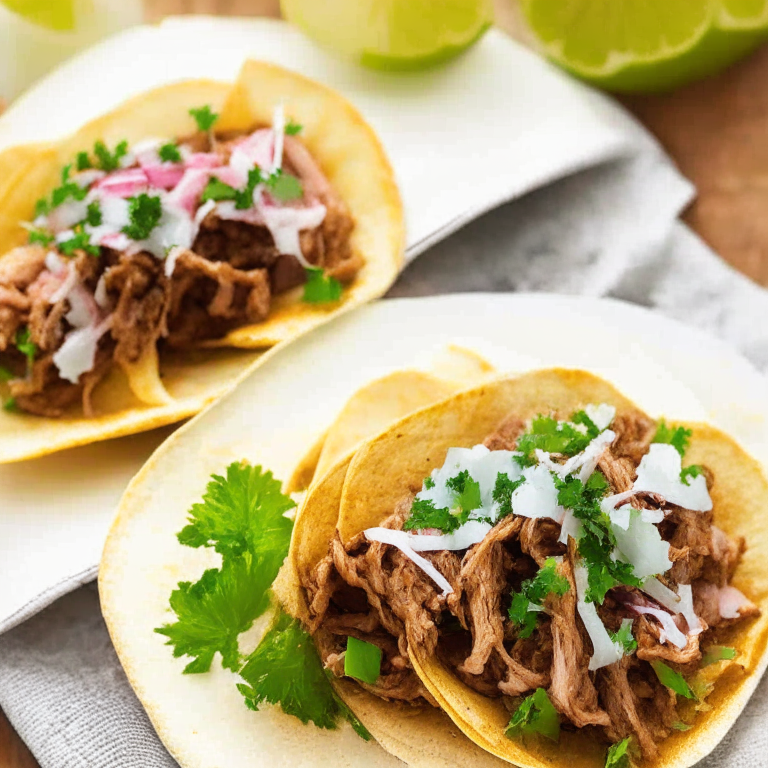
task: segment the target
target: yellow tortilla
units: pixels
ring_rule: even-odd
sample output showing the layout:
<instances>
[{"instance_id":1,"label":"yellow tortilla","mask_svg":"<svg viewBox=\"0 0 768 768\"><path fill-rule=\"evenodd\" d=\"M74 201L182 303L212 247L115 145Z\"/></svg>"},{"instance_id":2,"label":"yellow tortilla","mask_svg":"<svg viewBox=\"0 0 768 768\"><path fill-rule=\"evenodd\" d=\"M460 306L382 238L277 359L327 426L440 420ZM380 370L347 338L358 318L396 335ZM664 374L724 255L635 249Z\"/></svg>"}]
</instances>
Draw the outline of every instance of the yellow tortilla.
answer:
<instances>
[{"instance_id":1,"label":"yellow tortilla","mask_svg":"<svg viewBox=\"0 0 768 768\"><path fill-rule=\"evenodd\" d=\"M187 110L207 104L222 116L216 130L247 129L258 123L271 123L274 106L282 101L287 115L303 125L302 137L355 218L353 246L364 258L364 266L336 304L316 305L301 303L301 288L274 298L272 312L264 323L238 329L208 346L262 349L296 336L338 314L384 293L401 268L404 245L403 211L392 170L374 133L354 108L339 94L302 76L273 65L247 61L236 85L201 80L170 84L133 98L112 112L89 123L72 136L56 144L15 147L0 153L0 255L25 242L28 235L19 223L33 219L35 202L58 185L62 167L71 162L78 151L90 151L98 139L111 147L126 138L131 144L150 137L176 137L190 134L196 127ZM205 353L163 353L157 368L150 355L136 365L112 374L95 389L99 416L85 419L78 408L61 420L28 415L0 413L0 463L26 459L82 444L146 430L186 418L223 393L240 373L259 357L258 352L212 351ZM133 397L126 391L126 377Z\"/></svg>"},{"instance_id":2,"label":"yellow tortilla","mask_svg":"<svg viewBox=\"0 0 768 768\"><path fill-rule=\"evenodd\" d=\"M553 369L495 382L470 390L407 417L357 451L345 475L338 526L344 542L368 527L379 526L406 494L421 487L424 476L443 463L448 447L470 447L480 442L511 413L526 419L541 413L554 412L566 414L589 403L609 403L621 410L638 409L605 381L585 372ZM713 709L697 714L690 731L676 732L660 744L660 758L642 763L649 768L688 768L711 752L739 716L766 666L768 635L768 532L764 524L768 516L768 483L759 464L724 433L708 425L690 424L694 432L686 462L706 464L714 473L715 483L711 493L715 507L715 523L730 535L746 537L747 550L733 583L761 608L762 617L733 628L726 641L739 651L735 661L720 664L718 683L707 701ZM523 742L506 738L503 732L511 717L501 700L486 698L468 687L434 657L425 657L411 648L412 663L429 690L462 731L486 751L522 768L546 768L564 761L580 768L603 768L606 747L584 732L562 732L559 745L543 739Z\"/></svg>"}]
</instances>

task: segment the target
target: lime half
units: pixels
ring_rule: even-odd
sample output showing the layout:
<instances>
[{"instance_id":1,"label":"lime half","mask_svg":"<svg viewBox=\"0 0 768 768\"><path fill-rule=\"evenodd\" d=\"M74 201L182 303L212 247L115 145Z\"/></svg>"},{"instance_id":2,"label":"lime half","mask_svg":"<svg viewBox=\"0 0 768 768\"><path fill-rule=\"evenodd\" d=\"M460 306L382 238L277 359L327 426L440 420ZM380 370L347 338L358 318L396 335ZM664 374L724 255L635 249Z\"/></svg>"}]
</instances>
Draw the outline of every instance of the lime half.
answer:
<instances>
[{"instance_id":1,"label":"lime half","mask_svg":"<svg viewBox=\"0 0 768 768\"><path fill-rule=\"evenodd\" d=\"M531 27L551 59L576 75L603 87L617 91L653 91L666 90L718 71L742 57L768 38L768 0L523 0L524 10Z\"/></svg>"},{"instance_id":2,"label":"lime half","mask_svg":"<svg viewBox=\"0 0 768 768\"><path fill-rule=\"evenodd\" d=\"M373 68L389 70L413 70L431 66L455 56L478 40L493 21L493 0L281 0L281 8L284 17L320 43Z\"/></svg>"},{"instance_id":3,"label":"lime half","mask_svg":"<svg viewBox=\"0 0 768 768\"><path fill-rule=\"evenodd\" d=\"M13 12L23 17L32 23L58 31L70 31L74 29L75 25L74 0L0 0L0 3Z\"/></svg>"}]
</instances>

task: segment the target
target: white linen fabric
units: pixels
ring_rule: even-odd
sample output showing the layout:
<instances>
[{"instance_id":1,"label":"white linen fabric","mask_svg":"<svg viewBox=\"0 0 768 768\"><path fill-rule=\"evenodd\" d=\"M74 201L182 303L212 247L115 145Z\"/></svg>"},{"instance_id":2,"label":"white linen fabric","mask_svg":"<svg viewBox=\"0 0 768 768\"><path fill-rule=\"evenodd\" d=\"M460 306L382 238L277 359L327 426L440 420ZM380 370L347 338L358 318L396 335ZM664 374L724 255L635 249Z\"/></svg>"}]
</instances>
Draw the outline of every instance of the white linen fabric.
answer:
<instances>
[{"instance_id":1,"label":"white linen fabric","mask_svg":"<svg viewBox=\"0 0 768 768\"><path fill-rule=\"evenodd\" d=\"M0 148L24 138L51 139L39 117L56 104L57 130L65 132L77 126L64 104L75 104L86 116L145 88L190 74L232 78L245 52L296 66L351 94L380 133L398 173L408 214L410 257L430 248L406 268L390 296L415 296L464 291L543 291L624 298L710 330L735 345L760 368L768 368L768 295L721 260L676 219L693 192L652 139L612 102L559 74L494 32L466 58L435 74L401 80L351 70L331 60L283 25L204 20L170 23L152 31L132 31L69 64L30 93L0 124ZM44 768L163 768L176 765L157 738L123 674L101 620L93 584L61 597L94 575L99 547L121 486L105 486L89 499L83 515L77 515L76 500L66 499L72 513L59 527L51 514L29 535L32 484L18 482L20 468L0 468L4 508L0 518L0 663L0 704ZM768 681L763 681L743 716L702 768L759 768L768 749ZM485 76L497 78L491 113L482 113L483 102L461 101L463 91L472 92ZM110 471L124 483L144 454L129 446L125 461ZM199 57L203 37L206 51L219 38L221 56ZM157 437L140 438L147 456ZM113 79L104 70L110 66L125 72ZM119 62L144 61L134 71ZM437 169L437 158L448 164L450 173ZM401 129L411 108L410 133ZM432 148L415 140L429 134ZM507 200L514 200L479 218L475 218ZM461 170L469 163L472 179Z\"/></svg>"}]
</instances>

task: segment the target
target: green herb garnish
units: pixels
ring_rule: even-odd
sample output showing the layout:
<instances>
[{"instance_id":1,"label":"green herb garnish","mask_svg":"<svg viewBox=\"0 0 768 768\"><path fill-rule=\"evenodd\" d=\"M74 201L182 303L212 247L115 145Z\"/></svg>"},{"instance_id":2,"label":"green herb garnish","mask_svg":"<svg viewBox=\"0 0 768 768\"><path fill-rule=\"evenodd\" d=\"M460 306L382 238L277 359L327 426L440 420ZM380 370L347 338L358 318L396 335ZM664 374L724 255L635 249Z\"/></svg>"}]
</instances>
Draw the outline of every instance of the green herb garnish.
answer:
<instances>
[{"instance_id":1,"label":"green herb garnish","mask_svg":"<svg viewBox=\"0 0 768 768\"><path fill-rule=\"evenodd\" d=\"M122 232L135 241L147 240L153 229L159 224L162 214L162 205L160 197L148 195L144 192L137 196L128 198L129 208L129 224L122 228Z\"/></svg>"},{"instance_id":2,"label":"green herb garnish","mask_svg":"<svg viewBox=\"0 0 768 768\"><path fill-rule=\"evenodd\" d=\"M287 202L299 199L303 196L303 186L300 180L296 177L287 173L278 172L270 175L265 183L273 197L282 202Z\"/></svg>"},{"instance_id":3,"label":"green herb garnish","mask_svg":"<svg viewBox=\"0 0 768 768\"><path fill-rule=\"evenodd\" d=\"M18 410L17 402L14 397L10 397L3 401L3 410L7 412L17 412Z\"/></svg>"},{"instance_id":4,"label":"green herb garnish","mask_svg":"<svg viewBox=\"0 0 768 768\"><path fill-rule=\"evenodd\" d=\"M168 142L160 147L158 151L158 155L161 161L165 162L176 163L182 162L182 157L178 147L174 142Z\"/></svg>"},{"instance_id":5,"label":"green herb garnish","mask_svg":"<svg viewBox=\"0 0 768 768\"><path fill-rule=\"evenodd\" d=\"M725 660L731 660L735 658L737 654L736 648L714 645L707 648L701 660L701 666L704 667Z\"/></svg>"},{"instance_id":6,"label":"green herb garnish","mask_svg":"<svg viewBox=\"0 0 768 768\"><path fill-rule=\"evenodd\" d=\"M513 737L539 734L553 741L559 741L560 727L559 715L543 688L538 688L535 692L524 699L511 718L505 732L506 737Z\"/></svg>"},{"instance_id":7,"label":"green herb garnish","mask_svg":"<svg viewBox=\"0 0 768 768\"><path fill-rule=\"evenodd\" d=\"M506 473L498 472L492 496L494 502L498 503L499 509L499 519L507 516L513 514L512 501L512 494L525 482L525 478L521 477L516 480L512 480Z\"/></svg>"},{"instance_id":8,"label":"green herb garnish","mask_svg":"<svg viewBox=\"0 0 768 768\"><path fill-rule=\"evenodd\" d=\"M658 423L656 434L651 442L656 443L671 444L683 458L686 451L689 446L692 431L683 427L676 427L668 426L663 418Z\"/></svg>"},{"instance_id":9,"label":"green herb garnish","mask_svg":"<svg viewBox=\"0 0 768 768\"><path fill-rule=\"evenodd\" d=\"M108 173L115 171L120 167L120 162L128 153L128 142L124 140L117 144L113 152L110 151L103 141L96 141L94 148L94 153L96 157L96 167Z\"/></svg>"},{"instance_id":10,"label":"green herb garnish","mask_svg":"<svg viewBox=\"0 0 768 768\"><path fill-rule=\"evenodd\" d=\"M100 204L98 200L93 200L87 207L86 223L92 227L97 227L101 225L103 220L101 208Z\"/></svg>"},{"instance_id":11,"label":"green herb garnish","mask_svg":"<svg viewBox=\"0 0 768 768\"><path fill-rule=\"evenodd\" d=\"M303 130L303 126L301 124L294 122L292 118L289 118L284 130L285 134L293 136L299 134Z\"/></svg>"},{"instance_id":12,"label":"green herb garnish","mask_svg":"<svg viewBox=\"0 0 768 768\"><path fill-rule=\"evenodd\" d=\"M691 699L695 698L694 694L683 676L661 661L656 660L650 663L657 677L662 684L676 693L686 698Z\"/></svg>"},{"instance_id":13,"label":"green herb garnish","mask_svg":"<svg viewBox=\"0 0 768 768\"><path fill-rule=\"evenodd\" d=\"M536 626L537 615L541 610L545 599L551 594L562 596L569 590L569 583L567 578L557 572L557 561L553 558L548 558L535 576L522 583L519 592L512 592L512 601L508 611L508 615L512 623L521 627L517 635L521 638L527 638L532 634Z\"/></svg>"},{"instance_id":14,"label":"green herb garnish","mask_svg":"<svg viewBox=\"0 0 768 768\"><path fill-rule=\"evenodd\" d=\"M54 240L55 236L44 230L36 228L29 228L28 241L31 244L39 244L45 247L51 244Z\"/></svg>"},{"instance_id":15,"label":"green herb garnish","mask_svg":"<svg viewBox=\"0 0 768 768\"><path fill-rule=\"evenodd\" d=\"M344 670L346 675L371 685L375 684L380 674L382 654L381 649L377 646L349 635L344 660Z\"/></svg>"},{"instance_id":16,"label":"green herb garnish","mask_svg":"<svg viewBox=\"0 0 768 768\"><path fill-rule=\"evenodd\" d=\"M67 256L73 256L76 251L80 250L92 256L100 256L100 250L99 246L91 244L90 238L81 225L76 225L73 230L74 235L67 240L59 242L57 246L59 251Z\"/></svg>"},{"instance_id":17,"label":"green herb garnish","mask_svg":"<svg viewBox=\"0 0 768 768\"><path fill-rule=\"evenodd\" d=\"M201 202L206 202L210 200L216 201L231 200L235 200L237 195L238 191L234 188L215 177L211 177L208 181L206 186L201 196Z\"/></svg>"},{"instance_id":18,"label":"green herb garnish","mask_svg":"<svg viewBox=\"0 0 768 768\"><path fill-rule=\"evenodd\" d=\"M681 481L686 485L690 485L690 480L703 474L704 468L700 465L691 465L681 470L680 477Z\"/></svg>"},{"instance_id":19,"label":"green herb garnish","mask_svg":"<svg viewBox=\"0 0 768 768\"><path fill-rule=\"evenodd\" d=\"M600 432L584 411L577 411L571 416L572 422L558 421L552 417L540 415L533 419L529 430L519 437L517 443L517 449L522 455L515 458L521 466L532 466L536 464L535 453L536 449L551 453L561 454L570 457L584 450L587 446ZM586 427L582 432L576 425Z\"/></svg>"},{"instance_id":20,"label":"green herb garnish","mask_svg":"<svg viewBox=\"0 0 768 768\"><path fill-rule=\"evenodd\" d=\"M220 116L213 112L209 104L198 108L191 108L188 113L193 117L197 125L198 130L202 132L209 132Z\"/></svg>"},{"instance_id":21,"label":"green herb garnish","mask_svg":"<svg viewBox=\"0 0 768 768\"><path fill-rule=\"evenodd\" d=\"M637 642L632 633L633 620L629 619L624 619L619 630L615 633L609 633L613 642L619 644L623 647L625 655L633 653L637 648Z\"/></svg>"},{"instance_id":22,"label":"green herb garnish","mask_svg":"<svg viewBox=\"0 0 768 768\"><path fill-rule=\"evenodd\" d=\"M15 375L11 370L4 366L0 365L0 382L5 383L17 377Z\"/></svg>"},{"instance_id":23,"label":"green herb garnish","mask_svg":"<svg viewBox=\"0 0 768 768\"><path fill-rule=\"evenodd\" d=\"M326 276L324 272L321 268L311 267L305 267L307 279L304 288L303 301L309 303L330 303L339 301L342 294L342 287L340 282L335 278L331 276Z\"/></svg>"},{"instance_id":24,"label":"green herb garnish","mask_svg":"<svg viewBox=\"0 0 768 768\"><path fill-rule=\"evenodd\" d=\"M92 168L92 165L88 153L85 151L81 151L77 153L75 162L77 171L83 171Z\"/></svg>"},{"instance_id":25,"label":"green herb garnish","mask_svg":"<svg viewBox=\"0 0 768 768\"><path fill-rule=\"evenodd\" d=\"M446 487L455 493L457 498L457 505L461 511L467 513L479 508L481 505L480 484L472 478L467 470L463 470L462 472L446 481Z\"/></svg>"},{"instance_id":26,"label":"green herb garnish","mask_svg":"<svg viewBox=\"0 0 768 768\"><path fill-rule=\"evenodd\" d=\"M14 344L19 352L26 357L28 370L31 369L38 351L37 345L31 338L31 333L30 328L26 327L17 331L14 340Z\"/></svg>"},{"instance_id":27,"label":"green herb garnish","mask_svg":"<svg viewBox=\"0 0 768 768\"><path fill-rule=\"evenodd\" d=\"M403 526L404 530L417 530L429 528L438 529L445 533L451 533L458 529L465 521L462 515L455 515L446 507L437 508L432 500L426 499L414 499L409 518L405 521Z\"/></svg>"},{"instance_id":28,"label":"green herb garnish","mask_svg":"<svg viewBox=\"0 0 768 768\"><path fill-rule=\"evenodd\" d=\"M622 741L615 744L610 747L607 754L605 764L605 768L631 768L632 764L630 753L630 748L632 741L631 737L627 737Z\"/></svg>"}]
</instances>

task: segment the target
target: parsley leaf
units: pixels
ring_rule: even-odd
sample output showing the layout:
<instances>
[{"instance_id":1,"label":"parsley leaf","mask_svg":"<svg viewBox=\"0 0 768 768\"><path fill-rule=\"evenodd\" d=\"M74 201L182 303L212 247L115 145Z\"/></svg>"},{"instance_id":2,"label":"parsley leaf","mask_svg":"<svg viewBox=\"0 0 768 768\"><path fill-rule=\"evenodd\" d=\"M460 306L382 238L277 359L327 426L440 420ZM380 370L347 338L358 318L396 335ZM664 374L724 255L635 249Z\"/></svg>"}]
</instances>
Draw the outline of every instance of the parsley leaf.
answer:
<instances>
[{"instance_id":1,"label":"parsley leaf","mask_svg":"<svg viewBox=\"0 0 768 768\"><path fill-rule=\"evenodd\" d=\"M446 481L446 486L457 495L457 503L461 511L467 513L479 508L481 504L480 488L479 483L472 478L467 470L464 470L456 476Z\"/></svg>"},{"instance_id":2,"label":"parsley leaf","mask_svg":"<svg viewBox=\"0 0 768 768\"><path fill-rule=\"evenodd\" d=\"M287 202L300 199L303 195L303 186L300 180L291 174L279 172L269 176L265 183L273 197L282 202Z\"/></svg>"},{"instance_id":3,"label":"parsley leaf","mask_svg":"<svg viewBox=\"0 0 768 768\"><path fill-rule=\"evenodd\" d=\"M612 745L609 749L606 757L605 768L631 768L632 764L629 751L632 741L631 737L627 737L622 741Z\"/></svg>"},{"instance_id":4,"label":"parsley leaf","mask_svg":"<svg viewBox=\"0 0 768 768\"><path fill-rule=\"evenodd\" d=\"M600 502L609 485L601 472L595 471L585 485L579 478L569 477L562 479L553 476L558 492L558 503L562 506L571 509L574 515L582 524L582 534L579 540L579 553L583 559L588 573L588 588L585 598L588 602L602 603L608 590L618 585L640 586L640 580L635 577L632 564L621 561L613 560L611 555L616 545L616 541L607 515L603 513L600 507Z\"/></svg>"},{"instance_id":5,"label":"parsley leaf","mask_svg":"<svg viewBox=\"0 0 768 768\"><path fill-rule=\"evenodd\" d=\"M301 124L297 123L290 117L284 128L285 134L293 136L299 134L303 130L303 126Z\"/></svg>"},{"instance_id":6,"label":"parsley leaf","mask_svg":"<svg viewBox=\"0 0 768 768\"><path fill-rule=\"evenodd\" d=\"M499 505L499 518L508 516L513 513L511 497L514 492L518 488L525 482L525 478L520 478L513 481L506 473L498 472L494 488L492 495L493 501Z\"/></svg>"},{"instance_id":7,"label":"parsley leaf","mask_svg":"<svg viewBox=\"0 0 768 768\"><path fill-rule=\"evenodd\" d=\"M208 672L216 651L221 653L223 666L234 671L240 668L240 656L237 639L238 635L250 628L254 619L263 614L269 605L268 591L275 574L265 573L261 562L248 552L241 557L225 561L221 569L208 569L196 583L181 582L171 595L169 604L177 617L177 621L154 630L168 638L167 644L172 645L174 657L189 656L194 658L184 669L185 674Z\"/></svg>"},{"instance_id":8,"label":"parsley leaf","mask_svg":"<svg viewBox=\"0 0 768 768\"><path fill-rule=\"evenodd\" d=\"M92 165L88 153L85 151L81 151L77 153L75 162L77 171L83 171L92 168Z\"/></svg>"},{"instance_id":9,"label":"parsley leaf","mask_svg":"<svg viewBox=\"0 0 768 768\"><path fill-rule=\"evenodd\" d=\"M171 596L171 606L179 620L154 630L167 637L176 657L184 655L194 657L184 672L195 673L208 671L216 651L222 653L222 665L235 671L241 666L236 637L251 626L254 619L263 614L269 604L268 591L287 553L293 524L283 514L296 504L281 492L280 484L270 473L246 464L234 463L227 468L226 478L214 475L201 502L191 507L189 523L178 535L179 542L190 547L213 546L223 557L222 569L208 569L197 583L182 582Z\"/></svg>"},{"instance_id":10,"label":"parsley leaf","mask_svg":"<svg viewBox=\"0 0 768 768\"><path fill-rule=\"evenodd\" d=\"M19 352L20 352L26 357L28 369L34 362L38 349L34 341L31 340L31 333L29 327L26 327L17 331L14 340L14 344Z\"/></svg>"},{"instance_id":11,"label":"parsley leaf","mask_svg":"<svg viewBox=\"0 0 768 768\"><path fill-rule=\"evenodd\" d=\"M623 647L625 655L633 653L637 648L637 642L632 633L632 627L633 623L631 619L624 619L619 630L615 633L609 633L611 638L614 643L618 643Z\"/></svg>"},{"instance_id":12,"label":"parsley leaf","mask_svg":"<svg viewBox=\"0 0 768 768\"><path fill-rule=\"evenodd\" d=\"M229 200L235 200L237 195L238 191L234 188L215 177L210 177L201 197L202 203L212 200L216 201Z\"/></svg>"},{"instance_id":13,"label":"parsley leaf","mask_svg":"<svg viewBox=\"0 0 768 768\"><path fill-rule=\"evenodd\" d=\"M193 505L190 511L189 523L178 535L179 543L190 547L213 546L216 551L226 557L251 552L260 556L268 556L279 565L285 557L292 527L291 521L284 517L284 513L295 506L295 502L281 492L281 483L269 472L264 472L261 467L236 462L227 467L226 477L214 475L208 485L202 501Z\"/></svg>"},{"instance_id":14,"label":"parsley leaf","mask_svg":"<svg viewBox=\"0 0 768 768\"><path fill-rule=\"evenodd\" d=\"M88 189L75 182L70 180L72 165L68 164L62 169L61 180L61 185L53 190L51 194L51 199L49 209L58 207L71 198L76 201L80 201L84 199L88 193Z\"/></svg>"},{"instance_id":15,"label":"parsley leaf","mask_svg":"<svg viewBox=\"0 0 768 768\"><path fill-rule=\"evenodd\" d=\"M529 637L535 629L538 610L543 604L548 595L553 594L560 596L564 595L569 589L568 579L557 572L557 561L553 558L548 558L533 579L526 580L521 584L520 591L512 594L512 600L508 613L511 623L522 626L517 635L523 639Z\"/></svg>"},{"instance_id":16,"label":"parsley leaf","mask_svg":"<svg viewBox=\"0 0 768 768\"><path fill-rule=\"evenodd\" d=\"M405 521L403 526L404 530L409 530L431 528L439 529L445 533L452 533L460 527L461 521L457 515L452 514L448 508L437 508L431 499L415 499L411 508L410 517Z\"/></svg>"},{"instance_id":17,"label":"parsley leaf","mask_svg":"<svg viewBox=\"0 0 768 768\"><path fill-rule=\"evenodd\" d=\"M699 465L691 465L681 470L680 477L681 481L686 485L690 485L690 479L697 477L703 473L703 466Z\"/></svg>"},{"instance_id":18,"label":"parsley leaf","mask_svg":"<svg viewBox=\"0 0 768 768\"><path fill-rule=\"evenodd\" d=\"M336 302L340 300L342 293L342 287L340 282L335 278L331 276L326 276L324 272L321 268L311 267L305 267L305 271L307 276L307 281L304 288L303 301L309 303L327 303Z\"/></svg>"},{"instance_id":19,"label":"parsley leaf","mask_svg":"<svg viewBox=\"0 0 768 768\"><path fill-rule=\"evenodd\" d=\"M327 677L310 636L295 619L280 611L273 624L255 650L248 658L240 673L245 683L237 685L248 707L256 711L262 703L279 704L283 711L298 718L305 724L311 721L318 727L326 729L335 729L340 715L351 719L356 731L365 738L371 736L339 699Z\"/></svg>"},{"instance_id":20,"label":"parsley leaf","mask_svg":"<svg viewBox=\"0 0 768 768\"><path fill-rule=\"evenodd\" d=\"M656 660L650 663L657 677L662 684L676 693L686 698L691 699L695 698L694 694L683 676L661 661Z\"/></svg>"},{"instance_id":21,"label":"parsley leaf","mask_svg":"<svg viewBox=\"0 0 768 768\"><path fill-rule=\"evenodd\" d=\"M142 193L137 196L128 198L129 208L129 224L122 228L122 232L135 241L139 241L147 239L155 227L159 224L162 214L162 205L160 197L150 195Z\"/></svg>"},{"instance_id":22,"label":"parsley leaf","mask_svg":"<svg viewBox=\"0 0 768 768\"><path fill-rule=\"evenodd\" d=\"M82 225L76 225L73 231L74 235L67 240L58 243L58 248L64 255L73 256L76 251L80 250L92 256L100 256L100 247L91 243L89 235L83 230Z\"/></svg>"},{"instance_id":23,"label":"parsley leaf","mask_svg":"<svg viewBox=\"0 0 768 768\"><path fill-rule=\"evenodd\" d=\"M435 482L431 477L427 477L424 481L424 489L429 490L429 489L433 489L435 486Z\"/></svg>"},{"instance_id":24,"label":"parsley leaf","mask_svg":"<svg viewBox=\"0 0 768 768\"><path fill-rule=\"evenodd\" d=\"M120 160L128 154L128 142L124 140L118 143L112 153L104 142L99 140L95 142L94 149L94 153L96 157L96 167L108 173L117 170L120 166Z\"/></svg>"},{"instance_id":25,"label":"parsley leaf","mask_svg":"<svg viewBox=\"0 0 768 768\"><path fill-rule=\"evenodd\" d=\"M661 419L658 424L657 430L652 442L670 444L677 450L682 458L689 446L692 431L683 427L672 427L667 425L664 419Z\"/></svg>"},{"instance_id":26,"label":"parsley leaf","mask_svg":"<svg viewBox=\"0 0 768 768\"><path fill-rule=\"evenodd\" d=\"M56 237L42 229L34 228L29 229L28 242L31 244L40 244L47 247Z\"/></svg>"},{"instance_id":27,"label":"parsley leaf","mask_svg":"<svg viewBox=\"0 0 768 768\"><path fill-rule=\"evenodd\" d=\"M199 131L204 132L209 132L218 119L219 115L213 112L209 104L198 108L191 108L188 113L193 117L197 125Z\"/></svg>"},{"instance_id":28,"label":"parsley leaf","mask_svg":"<svg viewBox=\"0 0 768 768\"><path fill-rule=\"evenodd\" d=\"M88 205L86 219L86 223L92 227L97 227L101 225L103 218L100 204L98 200L94 200Z\"/></svg>"},{"instance_id":29,"label":"parsley leaf","mask_svg":"<svg viewBox=\"0 0 768 768\"><path fill-rule=\"evenodd\" d=\"M559 715L543 688L537 688L535 692L524 699L511 718L504 734L510 738L517 736L523 736L533 734L539 734L553 741L559 741L560 727Z\"/></svg>"},{"instance_id":30,"label":"parsley leaf","mask_svg":"<svg viewBox=\"0 0 768 768\"><path fill-rule=\"evenodd\" d=\"M161 161L165 162L178 163L182 162L182 157L177 145L173 142L168 142L160 147L158 151L158 155Z\"/></svg>"}]
</instances>

